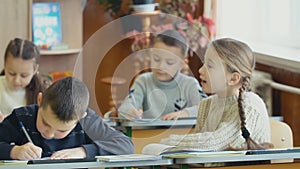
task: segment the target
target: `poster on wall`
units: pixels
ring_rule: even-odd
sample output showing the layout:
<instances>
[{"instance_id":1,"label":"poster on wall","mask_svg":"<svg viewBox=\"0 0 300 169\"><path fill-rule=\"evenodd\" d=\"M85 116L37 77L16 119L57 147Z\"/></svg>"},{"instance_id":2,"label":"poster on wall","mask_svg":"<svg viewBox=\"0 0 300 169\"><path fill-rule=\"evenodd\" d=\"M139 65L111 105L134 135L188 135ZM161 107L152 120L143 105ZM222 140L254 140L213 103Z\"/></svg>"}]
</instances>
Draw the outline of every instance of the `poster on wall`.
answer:
<instances>
[{"instance_id":1,"label":"poster on wall","mask_svg":"<svg viewBox=\"0 0 300 169\"><path fill-rule=\"evenodd\" d=\"M61 16L60 9L60 4L56 2L51 2L47 3L34 3L32 7L32 14L33 42L38 46L45 48L51 48L51 46L53 46L58 45L62 43L61 19L60 14Z\"/></svg>"}]
</instances>

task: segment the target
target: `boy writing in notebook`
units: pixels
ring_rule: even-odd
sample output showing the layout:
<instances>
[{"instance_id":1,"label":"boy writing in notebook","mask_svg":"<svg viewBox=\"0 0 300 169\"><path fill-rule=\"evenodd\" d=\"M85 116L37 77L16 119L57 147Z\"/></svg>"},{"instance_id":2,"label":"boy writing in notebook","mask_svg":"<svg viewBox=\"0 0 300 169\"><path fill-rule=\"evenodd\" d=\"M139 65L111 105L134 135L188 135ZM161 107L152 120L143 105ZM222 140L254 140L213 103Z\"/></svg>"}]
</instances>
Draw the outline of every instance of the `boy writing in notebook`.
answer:
<instances>
[{"instance_id":1,"label":"boy writing in notebook","mask_svg":"<svg viewBox=\"0 0 300 169\"><path fill-rule=\"evenodd\" d=\"M154 44L150 51L151 72L143 73L136 78L132 86L128 96L118 110L119 115L130 119L149 118L154 119L159 118L162 120L175 120L182 117L197 117L197 105L206 95L202 90L197 80L193 77L185 75L180 72L185 64L183 59L187 56L188 46L185 37L179 32L175 30L167 30L158 34L154 39Z\"/></svg>"},{"instance_id":2,"label":"boy writing in notebook","mask_svg":"<svg viewBox=\"0 0 300 169\"><path fill-rule=\"evenodd\" d=\"M43 93L38 93L38 105L31 105L15 109L0 125L0 159L8 159L29 160L44 157L49 157L53 159L82 158L92 158L97 155L120 154L128 154L133 153L133 145L130 139L118 131L108 126L99 115L95 114L95 112L88 108L89 98L88 88L80 81L72 77L68 77L57 81L53 84Z\"/></svg>"}]
</instances>

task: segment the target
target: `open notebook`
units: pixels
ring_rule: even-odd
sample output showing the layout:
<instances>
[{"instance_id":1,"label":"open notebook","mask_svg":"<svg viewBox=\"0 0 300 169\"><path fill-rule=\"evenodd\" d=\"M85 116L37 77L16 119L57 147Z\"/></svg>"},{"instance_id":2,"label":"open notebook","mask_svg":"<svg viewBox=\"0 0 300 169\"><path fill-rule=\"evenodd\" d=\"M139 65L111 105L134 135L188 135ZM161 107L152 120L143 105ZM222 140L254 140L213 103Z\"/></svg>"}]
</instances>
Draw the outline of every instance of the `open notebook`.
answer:
<instances>
[{"instance_id":1,"label":"open notebook","mask_svg":"<svg viewBox=\"0 0 300 169\"><path fill-rule=\"evenodd\" d=\"M219 151L203 149L181 148L183 147L166 145L157 143L152 143L147 145L143 148L142 153L144 154L161 155L162 157L171 158L178 158L197 157L209 157L214 156L233 155L245 155L246 153L246 151Z\"/></svg>"}]
</instances>

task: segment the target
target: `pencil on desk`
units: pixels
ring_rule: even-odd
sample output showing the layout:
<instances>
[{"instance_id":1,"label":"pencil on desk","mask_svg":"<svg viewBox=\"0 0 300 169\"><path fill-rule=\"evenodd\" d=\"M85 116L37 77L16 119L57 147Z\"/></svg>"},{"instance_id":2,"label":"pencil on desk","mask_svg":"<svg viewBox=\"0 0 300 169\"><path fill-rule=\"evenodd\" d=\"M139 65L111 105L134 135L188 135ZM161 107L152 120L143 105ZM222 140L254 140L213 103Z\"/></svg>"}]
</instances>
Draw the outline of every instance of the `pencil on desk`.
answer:
<instances>
[{"instance_id":1,"label":"pencil on desk","mask_svg":"<svg viewBox=\"0 0 300 169\"><path fill-rule=\"evenodd\" d=\"M21 129L22 129L25 135L29 142L33 143L33 142L30 137L24 126L22 122L20 122Z\"/></svg>"}]
</instances>

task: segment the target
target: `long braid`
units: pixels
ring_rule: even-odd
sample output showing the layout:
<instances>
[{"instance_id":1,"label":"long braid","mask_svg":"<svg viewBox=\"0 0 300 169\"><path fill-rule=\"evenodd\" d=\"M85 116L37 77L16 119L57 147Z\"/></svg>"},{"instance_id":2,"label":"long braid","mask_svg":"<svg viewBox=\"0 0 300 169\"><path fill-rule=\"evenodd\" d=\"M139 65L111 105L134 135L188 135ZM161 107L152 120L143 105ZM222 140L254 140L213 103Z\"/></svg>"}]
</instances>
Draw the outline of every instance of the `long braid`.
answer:
<instances>
[{"instance_id":1,"label":"long braid","mask_svg":"<svg viewBox=\"0 0 300 169\"><path fill-rule=\"evenodd\" d=\"M244 95L245 91L250 91L250 77L245 77L243 80L242 86L239 90L238 104L238 108L241 122L241 129L243 138L246 140L247 145L247 149L265 149L264 147L256 143L250 136L250 132L247 130L246 125L246 121L244 105Z\"/></svg>"}]
</instances>

